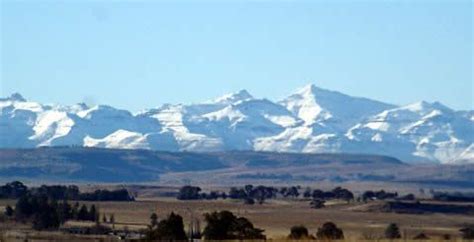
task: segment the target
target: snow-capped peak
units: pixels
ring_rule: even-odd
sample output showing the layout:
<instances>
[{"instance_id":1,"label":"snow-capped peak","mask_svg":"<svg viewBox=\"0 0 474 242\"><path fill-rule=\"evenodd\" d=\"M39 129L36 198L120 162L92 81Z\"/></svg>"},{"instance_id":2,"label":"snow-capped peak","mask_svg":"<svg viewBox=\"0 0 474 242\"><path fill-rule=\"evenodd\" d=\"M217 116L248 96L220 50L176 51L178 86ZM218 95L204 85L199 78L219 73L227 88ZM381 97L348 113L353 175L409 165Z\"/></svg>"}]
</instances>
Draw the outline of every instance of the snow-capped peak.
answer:
<instances>
[{"instance_id":1,"label":"snow-capped peak","mask_svg":"<svg viewBox=\"0 0 474 242\"><path fill-rule=\"evenodd\" d=\"M330 91L318 87L314 84L310 83L299 89L294 93L306 96L308 95L312 96L316 94L319 91Z\"/></svg>"},{"instance_id":2,"label":"snow-capped peak","mask_svg":"<svg viewBox=\"0 0 474 242\"><path fill-rule=\"evenodd\" d=\"M17 93L14 93L9 96L10 97L4 98L0 98L0 101L9 101L22 102L26 102L26 100L21 94Z\"/></svg>"},{"instance_id":3,"label":"snow-capped peak","mask_svg":"<svg viewBox=\"0 0 474 242\"><path fill-rule=\"evenodd\" d=\"M412 103L402 107L399 108L402 109L408 110L412 112L425 113L431 112L433 110L448 111L452 111L452 110L439 102L434 102L432 103L424 101L420 101L418 102Z\"/></svg>"},{"instance_id":4,"label":"snow-capped peak","mask_svg":"<svg viewBox=\"0 0 474 242\"><path fill-rule=\"evenodd\" d=\"M105 117L129 117L133 115L128 111L126 110L117 109L113 107L106 105L96 105L92 107L78 112L77 115L82 118L89 119L91 119L93 115L97 115Z\"/></svg>"},{"instance_id":5,"label":"snow-capped peak","mask_svg":"<svg viewBox=\"0 0 474 242\"><path fill-rule=\"evenodd\" d=\"M246 100L253 99L253 97L247 90L243 89L237 92L227 94L213 100L211 103L228 104L236 103L237 102Z\"/></svg>"},{"instance_id":6,"label":"snow-capped peak","mask_svg":"<svg viewBox=\"0 0 474 242\"><path fill-rule=\"evenodd\" d=\"M297 90L296 92L281 102L285 107L304 121L308 124L312 124L319 119L326 119L331 117L331 114L324 111L322 107L317 103L315 92L317 88L314 84L309 84L302 88Z\"/></svg>"},{"instance_id":7,"label":"snow-capped peak","mask_svg":"<svg viewBox=\"0 0 474 242\"><path fill-rule=\"evenodd\" d=\"M0 147L26 148L44 145L79 145L118 148L201 151L244 150L303 152L323 152L370 153L394 156L405 161L427 161L453 163L461 162L474 162L472 154L474 139L474 110L455 111L437 102L419 102L400 107L366 98L355 97L317 87L310 83L279 102L252 97L245 89L207 102L194 104L168 104L136 114L109 106L103 105L91 107L84 104L78 104L70 106L48 105L27 101L18 93L6 98L0 98L0 126L5 128L0 128Z\"/></svg>"},{"instance_id":8,"label":"snow-capped peak","mask_svg":"<svg viewBox=\"0 0 474 242\"><path fill-rule=\"evenodd\" d=\"M349 96L338 92L324 89L317 87L313 84L309 84L302 88L297 90L296 92L280 102L285 107L301 119L304 120L307 125L310 125L327 120L332 119L341 124L341 128L347 128L358 121L387 109L395 107L392 105L369 99Z\"/></svg>"}]
</instances>

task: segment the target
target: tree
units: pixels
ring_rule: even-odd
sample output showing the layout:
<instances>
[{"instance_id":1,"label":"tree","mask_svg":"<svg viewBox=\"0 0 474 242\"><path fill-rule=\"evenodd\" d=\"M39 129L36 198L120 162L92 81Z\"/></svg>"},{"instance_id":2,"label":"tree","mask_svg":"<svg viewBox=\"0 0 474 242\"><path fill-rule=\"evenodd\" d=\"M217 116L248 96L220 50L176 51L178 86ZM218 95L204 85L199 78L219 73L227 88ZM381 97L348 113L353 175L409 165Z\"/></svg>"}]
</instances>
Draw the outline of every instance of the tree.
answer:
<instances>
[{"instance_id":1,"label":"tree","mask_svg":"<svg viewBox=\"0 0 474 242\"><path fill-rule=\"evenodd\" d=\"M304 198L310 198L312 193L311 189L308 187L307 187L304 192L303 195Z\"/></svg>"},{"instance_id":2,"label":"tree","mask_svg":"<svg viewBox=\"0 0 474 242\"><path fill-rule=\"evenodd\" d=\"M372 200L376 198L375 195L376 194L372 191L365 191L362 196L362 200L365 202L369 201L367 200Z\"/></svg>"},{"instance_id":3,"label":"tree","mask_svg":"<svg viewBox=\"0 0 474 242\"><path fill-rule=\"evenodd\" d=\"M473 240L474 238L474 225L468 225L461 229L460 228L461 235L462 233L462 238L466 240Z\"/></svg>"},{"instance_id":4,"label":"tree","mask_svg":"<svg viewBox=\"0 0 474 242\"><path fill-rule=\"evenodd\" d=\"M317 199L313 199L310 203L310 207L315 209L319 209L325 207L325 201L323 200Z\"/></svg>"},{"instance_id":5,"label":"tree","mask_svg":"<svg viewBox=\"0 0 474 242\"><path fill-rule=\"evenodd\" d=\"M344 235L342 230L335 225L334 223L330 222L325 222L322 227L318 228L317 234L316 234L318 239L323 240L339 240L344 239Z\"/></svg>"},{"instance_id":6,"label":"tree","mask_svg":"<svg viewBox=\"0 0 474 242\"><path fill-rule=\"evenodd\" d=\"M201 197L200 193L201 189L200 187L190 186L191 185L187 185L180 188L177 198L177 199L182 200L193 200L200 199Z\"/></svg>"},{"instance_id":7,"label":"tree","mask_svg":"<svg viewBox=\"0 0 474 242\"><path fill-rule=\"evenodd\" d=\"M79 204L77 201L72 208L71 213L71 215L72 219L80 220L78 218L79 208Z\"/></svg>"},{"instance_id":8,"label":"tree","mask_svg":"<svg viewBox=\"0 0 474 242\"><path fill-rule=\"evenodd\" d=\"M267 238L263 235L264 230L257 228L255 228L253 224L246 218L242 217L238 217L235 221L233 227L232 226L233 232L233 236L235 239L242 240L254 240L263 239Z\"/></svg>"},{"instance_id":9,"label":"tree","mask_svg":"<svg viewBox=\"0 0 474 242\"><path fill-rule=\"evenodd\" d=\"M325 199L324 194L324 192L322 190L316 189L312 191L312 198L317 199L323 200Z\"/></svg>"},{"instance_id":10,"label":"tree","mask_svg":"<svg viewBox=\"0 0 474 242\"><path fill-rule=\"evenodd\" d=\"M250 185L245 185L244 189L246 194L247 194L248 197L252 192L253 190L253 185L248 184Z\"/></svg>"},{"instance_id":11,"label":"tree","mask_svg":"<svg viewBox=\"0 0 474 242\"><path fill-rule=\"evenodd\" d=\"M22 183L18 181L14 181L13 182L5 184L4 186L0 186L0 198L7 198L16 199L21 197L22 196L26 195L28 188Z\"/></svg>"},{"instance_id":12,"label":"tree","mask_svg":"<svg viewBox=\"0 0 474 242\"><path fill-rule=\"evenodd\" d=\"M451 240L451 235L449 234L443 234L442 237L443 240Z\"/></svg>"},{"instance_id":13,"label":"tree","mask_svg":"<svg viewBox=\"0 0 474 242\"><path fill-rule=\"evenodd\" d=\"M413 240L427 240L431 239L424 233L422 232L413 237Z\"/></svg>"},{"instance_id":14,"label":"tree","mask_svg":"<svg viewBox=\"0 0 474 242\"><path fill-rule=\"evenodd\" d=\"M104 224L107 223L107 218L105 212L102 217L102 221Z\"/></svg>"},{"instance_id":15,"label":"tree","mask_svg":"<svg viewBox=\"0 0 474 242\"><path fill-rule=\"evenodd\" d=\"M205 219L207 223L206 227L204 229L203 233L204 237L208 240L218 240L235 239L231 237L232 224L236 219L235 215L229 211L222 211L218 212L209 213L205 214Z\"/></svg>"},{"instance_id":16,"label":"tree","mask_svg":"<svg viewBox=\"0 0 474 242\"><path fill-rule=\"evenodd\" d=\"M113 230L115 227L115 219L114 214L111 214L109 220L109 221L112 225Z\"/></svg>"},{"instance_id":17,"label":"tree","mask_svg":"<svg viewBox=\"0 0 474 242\"><path fill-rule=\"evenodd\" d=\"M190 239L199 239L199 241L202 237L200 222L200 221L198 218L194 218L194 220L190 221L189 228L189 235Z\"/></svg>"},{"instance_id":18,"label":"tree","mask_svg":"<svg viewBox=\"0 0 474 242\"><path fill-rule=\"evenodd\" d=\"M80 200L89 201L134 201L134 197L130 195L128 191L125 189L119 189L111 191L107 190L97 190L91 193L83 193L79 194L79 198Z\"/></svg>"},{"instance_id":19,"label":"tree","mask_svg":"<svg viewBox=\"0 0 474 242\"><path fill-rule=\"evenodd\" d=\"M100 222L100 217L98 209L96 209L96 207L93 203L90 208L90 210L88 216L88 220L93 221L97 223Z\"/></svg>"},{"instance_id":20,"label":"tree","mask_svg":"<svg viewBox=\"0 0 474 242\"><path fill-rule=\"evenodd\" d=\"M158 217L156 213L152 213L150 217L150 228L152 229L158 226Z\"/></svg>"},{"instance_id":21,"label":"tree","mask_svg":"<svg viewBox=\"0 0 474 242\"><path fill-rule=\"evenodd\" d=\"M229 192L229 197L232 199L244 199L248 196L247 195L244 189L240 189L238 188L232 187Z\"/></svg>"},{"instance_id":22,"label":"tree","mask_svg":"<svg viewBox=\"0 0 474 242\"><path fill-rule=\"evenodd\" d=\"M36 201L37 208L32 211L34 211L33 216L33 229L38 230L51 229L55 229L59 227L61 223L58 213L58 205L56 201L47 199L45 195L37 198L33 197Z\"/></svg>"},{"instance_id":23,"label":"tree","mask_svg":"<svg viewBox=\"0 0 474 242\"><path fill-rule=\"evenodd\" d=\"M299 192L297 187L295 186L293 186L286 189L283 189L283 196L286 197L295 197L295 198L299 196Z\"/></svg>"},{"instance_id":24,"label":"tree","mask_svg":"<svg viewBox=\"0 0 474 242\"><path fill-rule=\"evenodd\" d=\"M401 236L398 225L394 223L392 223L388 225L384 233L385 234L385 238L390 239L397 239L401 238Z\"/></svg>"},{"instance_id":25,"label":"tree","mask_svg":"<svg viewBox=\"0 0 474 242\"><path fill-rule=\"evenodd\" d=\"M84 203L80 208L77 214L77 220L89 220L90 217L88 216L90 215L87 207Z\"/></svg>"},{"instance_id":26,"label":"tree","mask_svg":"<svg viewBox=\"0 0 474 242\"><path fill-rule=\"evenodd\" d=\"M61 224L65 223L66 221L72 218L73 218L72 211L72 209L68 202L65 200L58 204L58 213L59 219Z\"/></svg>"},{"instance_id":27,"label":"tree","mask_svg":"<svg viewBox=\"0 0 474 242\"><path fill-rule=\"evenodd\" d=\"M416 199L415 195L410 193L411 194L408 194L399 198L401 200L414 201Z\"/></svg>"},{"instance_id":28,"label":"tree","mask_svg":"<svg viewBox=\"0 0 474 242\"><path fill-rule=\"evenodd\" d=\"M249 197L247 197L246 199L245 197L244 203L248 205L252 205L255 204L255 200L253 198Z\"/></svg>"},{"instance_id":29,"label":"tree","mask_svg":"<svg viewBox=\"0 0 474 242\"><path fill-rule=\"evenodd\" d=\"M12 207L9 205L7 205L5 209L5 215L8 217L12 217L14 215L14 211Z\"/></svg>"},{"instance_id":30,"label":"tree","mask_svg":"<svg viewBox=\"0 0 474 242\"><path fill-rule=\"evenodd\" d=\"M348 202L354 199L354 197L353 193L348 190L344 188L338 187L337 187L331 192L333 193L335 198L347 201Z\"/></svg>"},{"instance_id":31,"label":"tree","mask_svg":"<svg viewBox=\"0 0 474 242\"><path fill-rule=\"evenodd\" d=\"M239 240L248 239L265 239L265 235L263 235L263 230L254 227L250 221L243 217L237 218L232 212L228 211L222 211L218 212L209 213L205 214L205 219L207 223L206 227L204 229L203 234L206 240L230 240L241 239Z\"/></svg>"},{"instance_id":32,"label":"tree","mask_svg":"<svg viewBox=\"0 0 474 242\"><path fill-rule=\"evenodd\" d=\"M166 241L164 240L173 241L184 241L188 239L185 233L184 228L183 220L181 216L173 213L171 213L167 218L159 222L155 229L150 230L146 235L146 240L159 240Z\"/></svg>"},{"instance_id":33,"label":"tree","mask_svg":"<svg viewBox=\"0 0 474 242\"><path fill-rule=\"evenodd\" d=\"M305 226L301 225L297 226L295 226L291 227L290 232L289 236L288 234L288 239L295 240L305 239L309 238L309 234L308 230Z\"/></svg>"},{"instance_id":34,"label":"tree","mask_svg":"<svg viewBox=\"0 0 474 242\"><path fill-rule=\"evenodd\" d=\"M18 220L22 221L28 218L34 214L35 209L34 207L37 202L36 200L34 201L32 196L27 194L22 196L17 200L15 207L15 218Z\"/></svg>"}]
</instances>

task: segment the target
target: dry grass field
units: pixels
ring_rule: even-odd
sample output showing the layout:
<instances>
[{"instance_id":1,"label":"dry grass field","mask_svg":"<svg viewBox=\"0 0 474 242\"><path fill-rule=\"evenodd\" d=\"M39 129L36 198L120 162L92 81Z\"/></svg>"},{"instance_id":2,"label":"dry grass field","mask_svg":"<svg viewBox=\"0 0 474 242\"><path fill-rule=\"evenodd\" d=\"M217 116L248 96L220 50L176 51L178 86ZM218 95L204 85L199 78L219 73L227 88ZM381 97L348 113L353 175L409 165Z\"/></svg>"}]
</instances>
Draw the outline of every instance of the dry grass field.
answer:
<instances>
[{"instance_id":1,"label":"dry grass field","mask_svg":"<svg viewBox=\"0 0 474 242\"><path fill-rule=\"evenodd\" d=\"M105 202L97 203L101 212L107 214L114 214L118 227L126 226L130 229L144 228L149 221L150 214L156 212L161 219L171 212L182 214L186 225L191 217L201 217L205 213L220 210L229 210L240 216L246 217L258 227L265 229L266 236L273 239L282 239L288 235L290 227L294 225L306 225L311 233L315 233L318 227L328 221L334 222L343 229L347 238L360 239L367 237L375 237L382 236L383 231L388 224L392 222L399 224L402 232L407 238L411 238L422 231L432 237L439 237L444 234L458 235L459 228L466 223L474 223L474 217L466 215L429 214L423 215L370 212L364 212L364 204L331 204L322 210L310 209L307 201L275 200L262 205L245 205L240 202L227 200L207 201L180 201L169 198L163 198L154 200L130 202Z\"/></svg>"},{"instance_id":2,"label":"dry grass field","mask_svg":"<svg viewBox=\"0 0 474 242\"><path fill-rule=\"evenodd\" d=\"M191 217L200 219L202 229L205 225L203 214L214 211L229 210L237 215L246 217L257 227L264 229L268 239L276 240L284 240L289 233L290 228L295 225L304 225L309 229L310 233L315 234L317 230L324 222L331 221L337 224L344 232L347 241L362 241L367 238L377 238L382 237L385 227L390 223L397 223L400 227L401 231L405 238L410 239L422 231L435 241L441 241L441 235L450 234L454 238L459 238L459 229L465 224L474 224L474 216L457 214L400 214L369 211L369 207L377 204L379 202L371 202L367 204L338 202L327 203L327 207L320 209L311 209L308 201L285 199L268 200L262 205L245 205L242 201L230 200L180 201L172 197L158 196L151 195L173 191L167 188L157 191L142 191L143 197L138 197L137 201L131 202L84 202L88 204L95 204L99 209L101 216L114 214L116 223L115 228L122 229L137 230L145 228L149 221L150 214L156 212L159 218L163 218L172 212L179 213L184 219L187 228ZM51 238L57 241L84 239L98 239L101 237L75 237L71 235L63 235L56 233L43 233L31 232L23 225L12 226L23 232L28 231L28 238ZM3 235L12 238L24 238L13 233L11 225L9 228L3 228ZM66 226L92 225L92 223L73 221L69 221ZM15 204L14 200L0 200L0 211L7 204Z\"/></svg>"}]
</instances>

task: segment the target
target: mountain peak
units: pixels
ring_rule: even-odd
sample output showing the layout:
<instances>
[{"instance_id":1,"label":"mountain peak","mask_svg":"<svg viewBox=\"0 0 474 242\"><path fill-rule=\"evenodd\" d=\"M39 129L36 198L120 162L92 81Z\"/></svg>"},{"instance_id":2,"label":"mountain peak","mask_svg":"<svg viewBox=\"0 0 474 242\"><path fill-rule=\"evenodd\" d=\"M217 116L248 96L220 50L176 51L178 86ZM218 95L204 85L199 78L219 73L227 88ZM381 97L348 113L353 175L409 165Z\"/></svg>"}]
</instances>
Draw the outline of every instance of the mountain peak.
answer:
<instances>
[{"instance_id":1,"label":"mountain peak","mask_svg":"<svg viewBox=\"0 0 474 242\"><path fill-rule=\"evenodd\" d=\"M320 88L313 84L308 84L280 102L284 106L293 113L310 125L319 122L334 118L339 119L337 122L342 126L338 128L347 128L349 123L355 123L367 117L378 113L386 109L393 108L393 105L388 104L369 99L350 96L339 92Z\"/></svg>"},{"instance_id":2,"label":"mountain peak","mask_svg":"<svg viewBox=\"0 0 474 242\"><path fill-rule=\"evenodd\" d=\"M2 100L16 101L21 102L26 102L26 99L19 93L14 93L12 94L8 97Z\"/></svg>"},{"instance_id":3,"label":"mountain peak","mask_svg":"<svg viewBox=\"0 0 474 242\"><path fill-rule=\"evenodd\" d=\"M251 99L253 99L253 97L247 90L243 89L237 92L227 94L222 96L218 98L211 102L218 103L223 103L227 104L234 103L240 101Z\"/></svg>"},{"instance_id":4,"label":"mountain peak","mask_svg":"<svg viewBox=\"0 0 474 242\"><path fill-rule=\"evenodd\" d=\"M319 87L312 83L310 83L301 88L296 90L296 91L293 95L301 96L302 97L312 99L322 98L331 97L342 97L340 96L353 98L350 96L337 91L330 90Z\"/></svg>"},{"instance_id":5,"label":"mountain peak","mask_svg":"<svg viewBox=\"0 0 474 242\"><path fill-rule=\"evenodd\" d=\"M296 93L304 95L305 94L314 94L315 92L324 90L318 87L315 84L311 83L310 83L301 88L299 89L298 89Z\"/></svg>"},{"instance_id":6,"label":"mountain peak","mask_svg":"<svg viewBox=\"0 0 474 242\"><path fill-rule=\"evenodd\" d=\"M400 107L406 109L407 109L414 112L424 112L429 111L435 109L443 111L450 111L452 110L448 107L439 102L436 101L432 103L425 101L421 101L413 103L412 103L404 107Z\"/></svg>"}]
</instances>

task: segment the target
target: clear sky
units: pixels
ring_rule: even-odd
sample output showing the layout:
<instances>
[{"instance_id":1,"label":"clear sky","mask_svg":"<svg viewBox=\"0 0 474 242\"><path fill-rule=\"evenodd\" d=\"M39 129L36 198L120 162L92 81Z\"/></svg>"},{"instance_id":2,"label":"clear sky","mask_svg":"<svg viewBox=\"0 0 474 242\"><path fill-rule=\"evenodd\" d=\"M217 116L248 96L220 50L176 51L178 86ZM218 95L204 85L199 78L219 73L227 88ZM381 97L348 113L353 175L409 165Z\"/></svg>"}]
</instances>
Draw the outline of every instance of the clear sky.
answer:
<instances>
[{"instance_id":1,"label":"clear sky","mask_svg":"<svg viewBox=\"0 0 474 242\"><path fill-rule=\"evenodd\" d=\"M420 100L439 101L455 109L473 109L473 6L471 1L258 1L217 1L211 2L187 1L152 2L148 1L18 1L1 0L1 60L0 93L3 97L17 91L28 99L48 103L74 104L78 102L103 103L135 111L168 103L189 103L201 101L245 88L255 96L277 100L308 83L352 95L367 97L397 104L405 104Z\"/></svg>"}]
</instances>

